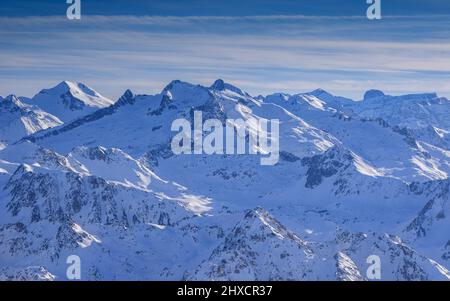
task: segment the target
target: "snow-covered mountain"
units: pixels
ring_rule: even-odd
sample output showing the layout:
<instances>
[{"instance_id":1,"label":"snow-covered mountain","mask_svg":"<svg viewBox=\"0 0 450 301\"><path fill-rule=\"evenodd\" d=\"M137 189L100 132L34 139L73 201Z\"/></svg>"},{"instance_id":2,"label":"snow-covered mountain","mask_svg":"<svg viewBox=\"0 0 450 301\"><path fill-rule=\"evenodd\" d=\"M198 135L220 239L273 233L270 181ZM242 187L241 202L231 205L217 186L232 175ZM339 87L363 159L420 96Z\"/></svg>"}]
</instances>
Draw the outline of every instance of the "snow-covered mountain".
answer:
<instances>
[{"instance_id":1,"label":"snow-covered mountain","mask_svg":"<svg viewBox=\"0 0 450 301\"><path fill-rule=\"evenodd\" d=\"M355 101L320 90L292 95L281 93L255 98L239 88L220 80L207 87L176 80L170 83L157 95L136 95L128 90L114 103L82 84L64 82L51 90L44 90L32 99L23 101L35 104L65 122L22 133L0 151L0 221L0 279L66 280L67 256L78 255L82 262L82 279L139 279L322 280L367 280L368 258L374 255L381 259L381 280L450 280L449 193L450 153L447 134L450 130L446 115L450 107L449 101L434 94L388 96L377 90L367 92L363 101ZM279 162L272 166L261 166L260 155L203 154L177 156L171 149L172 137L177 133L171 130L172 121L178 118L192 120L194 111L201 111L204 119L233 120L242 119L256 132L259 121L277 119L279 127ZM267 128L262 133L269 136Z\"/></svg>"},{"instance_id":2,"label":"snow-covered mountain","mask_svg":"<svg viewBox=\"0 0 450 301\"><path fill-rule=\"evenodd\" d=\"M45 111L57 117L64 122L69 122L102 108L108 107L113 104L113 101L101 95L91 88L79 82L63 81L54 87L49 89L43 89L31 99L27 101L31 104L38 106Z\"/></svg>"},{"instance_id":3,"label":"snow-covered mountain","mask_svg":"<svg viewBox=\"0 0 450 301\"><path fill-rule=\"evenodd\" d=\"M61 125L62 121L56 117L46 112L35 106L25 104L14 95L11 95L5 98L0 98L0 144L4 146L20 139L25 136L32 134L38 131Z\"/></svg>"}]
</instances>

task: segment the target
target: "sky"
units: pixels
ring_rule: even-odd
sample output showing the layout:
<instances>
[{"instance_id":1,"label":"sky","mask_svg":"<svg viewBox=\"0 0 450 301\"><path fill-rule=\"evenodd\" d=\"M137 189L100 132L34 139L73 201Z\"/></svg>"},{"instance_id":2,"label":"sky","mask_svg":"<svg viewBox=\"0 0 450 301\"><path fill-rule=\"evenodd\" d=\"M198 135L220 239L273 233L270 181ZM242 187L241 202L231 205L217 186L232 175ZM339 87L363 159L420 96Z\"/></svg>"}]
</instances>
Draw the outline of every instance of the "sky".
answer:
<instances>
[{"instance_id":1,"label":"sky","mask_svg":"<svg viewBox=\"0 0 450 301\"><path fill-rule=\"evenodd\" d=\"M337 95L360 99L366 90L376 88L391 94L434 92L450 98L450 0L381 0L382 20L368 20L366 16L367 0L257 0L164 0L141 1L133 0L81 0L81 20L68 20L66 16L67 0L2 0L0 4L0 96L12 94L31 97L42 89L51 87L63 80L71 80L85 83L107 97L116 99L128 88L137 93L153 94L161 91L170 81L176 79L209 86L219 77L255 95L278 92L299 93L321 88Z\"/></svg>"}]
</instances>

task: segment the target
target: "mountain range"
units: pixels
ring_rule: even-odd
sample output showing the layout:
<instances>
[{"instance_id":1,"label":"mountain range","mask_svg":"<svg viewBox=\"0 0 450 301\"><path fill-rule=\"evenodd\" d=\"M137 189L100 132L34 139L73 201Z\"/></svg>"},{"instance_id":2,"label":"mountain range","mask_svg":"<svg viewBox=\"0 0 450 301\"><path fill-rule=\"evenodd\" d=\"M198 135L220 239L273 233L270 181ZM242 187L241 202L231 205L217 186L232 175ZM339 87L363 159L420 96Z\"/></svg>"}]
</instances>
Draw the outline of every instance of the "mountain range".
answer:
<instances>
[{"instance_id":1,"label":"mountain range","mask_svg":"<svg viewBox=\"0 0 450 301\"><path fill-rule=\"evenodd\" d=\"M117 101L112 101L84 84L65 81L30 98L11 95L0 100L0 280L66 280L67 256L80 256L82 280L369 280L367 259L374 255L381 259L381 280L450 280L450 179L450 100L433 93L392 96L377 90L367 91L361 101L333 95L321 89L297 94L277 93L265 96L254 96L220 79L208 87L175 80L156 95L137 95L128 89ZM190 119L193 111L202 111L203 117L223 120L240 118L250 123L265 119L277 119L279 123L280 161L274 166L261 166L259 158L253 155L176 155L171 151L172 121L178 118Z\"/></svg>"}]
</instances>

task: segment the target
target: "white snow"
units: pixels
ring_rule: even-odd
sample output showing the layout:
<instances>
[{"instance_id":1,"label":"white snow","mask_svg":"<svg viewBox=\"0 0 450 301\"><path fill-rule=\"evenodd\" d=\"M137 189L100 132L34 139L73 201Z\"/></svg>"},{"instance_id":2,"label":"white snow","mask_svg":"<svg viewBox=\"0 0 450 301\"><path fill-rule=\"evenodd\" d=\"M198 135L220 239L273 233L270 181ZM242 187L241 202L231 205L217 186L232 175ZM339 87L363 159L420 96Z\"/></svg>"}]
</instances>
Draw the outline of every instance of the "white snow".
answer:
<instances>
[{"instance_id":1,"label":"white snow","mask_svg":"<svg viewBox=\"0 0 450 301\"><path fill-rule=\"evenodd\" d=\"M390 96L377 92L363 101L355 102L321 90L293 95L282 93L256 98L218 79L210 88L174 80L160 94L131 96L133 100L100 112L113 103L91 88L77 82L64 82L29 99L13 97L1 100L0 124L5 127L0 133L0 237L0 278L65 280L66 256L77 253L83 261L83 280L127 279L180 280L366 280L367 256L380 255L384 280L449 280L450 238L446 230L450 227L449 176L450 171L449 124L450 102L433 94ZM242 118L256 130L260 119L278 119L280 128L280 161L274 166L261 166L258 157L247 155L174 155L170 152L171 122L178 117L189 118L193 109L203 111L203 115L226 120Z\"/></svg>"}]
</instances>

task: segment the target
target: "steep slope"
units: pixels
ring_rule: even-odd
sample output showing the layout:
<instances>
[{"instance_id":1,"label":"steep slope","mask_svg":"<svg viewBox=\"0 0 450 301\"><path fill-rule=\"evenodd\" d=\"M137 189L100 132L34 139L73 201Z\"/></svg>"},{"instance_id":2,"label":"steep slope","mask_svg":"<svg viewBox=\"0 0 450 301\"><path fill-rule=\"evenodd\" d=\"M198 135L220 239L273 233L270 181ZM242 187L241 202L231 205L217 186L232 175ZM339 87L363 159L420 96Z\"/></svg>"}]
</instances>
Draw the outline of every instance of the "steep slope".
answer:
<instances>
[{"instance_id":1,"label":"steep slope","mask_svg":"<svg viewBox=\"0 0 450 301\"><path fill-rule=\"evenodd\" d=\"M58 110L69 117L64 125L33 133L0 151L0 278L5 279L26 279L65 280L66 256L77 255L82 259L84 280L127 279L178 280L182 279L299 280L367 280L368 256L375 255L381 258L381 280L447 280L449 276L450 239L444 230L448 228L448 176L450 165L445 126L438 117L448 106L444 100L431 95L398 97L406 107L408 99L427 108L428 115L411 115L414 108L404 117L388 115L398 104L380 91L369 91L364 101L354 102L319 89L312 92L292 95L280 94L255 98L239 88L218 79L209 88L174 80L157 95L134 95L129 89L115 104L107 104L98 93L80 84L64 83L43 93L37 99L59 103ZM177 132L171 129L172 121L183 117L193 125L194 111L201 111L203 120L214 118L224 125L231 122L242 129L236 120L245 120L249 130L255 132L261 120L275 120L279 128L279 157L276 165L261 165L261 158L268 156L269 146L259 144L255 148L260 154L214 154L176 155L171 149L171 140ZM408 127L421 120L435 119L420 127ZM263 137L275 138L269 128L262 131ZM246 132L245 142L252 137ZM36 101L24 99L19 102Z\"/></svg>"},{"instance_id":2,"label":"steep slope","mask_svg":"<svg viewBox=\"0 0 450 301\"><path fill-rule=\"evenodd\" d=\"M427 181L431 179L445 179L450 171L450 158L445 140L445 133L437 134L437 129L422 128L416 129L402 127L398 124L391 123L389 118L374 116L358 115L366 109L365 101L355 102L337 97L323 91L319 92L314 91L309 93L290 96L279 94L270 95L265 98L266 101L279 105L300 117L311 125L332 135L349 149L366 160L372 165L382 171L385 175L401 179L408 182L419 181ZM440 101L444 111L450 108L450 102ZM420 96L413 96L397 97L401 100L415 99ZM400 111L395 118L403 118ZM388 109L386 111L395 110L395 108ZM411 118L407 114L404 118ZM396 99L391 101L396 104ZM420 118L415 120L420 123ZM389 104L380 107L385 108ZM384 143L389 140L389 144Z\"/></svg>"},{"instance_id":3,"label":"steep slope","mask_svg":"<svg viewBox=\"0 0 450 301\"><path fill-rule=\"evenodd\" d=\"M0 143L4 146L36 132L42 130L54 127L62 124L62 121L56 117L46 112L35 106L27 105L21 102L14 94L4 98L0 98Z\"/></svg>"},{"instance_id":4,"label":"steep slope","mask_svg":"<svg viewBox=\"0 0 450 301\"><path fill-rule=\"evenodd\" d=\"M96 110L107 107L113 104L112 101L104 97L94 90L81 83L68 81L65 81L52 88L42 90L30 100L29 99L30 104L36 105L55 116L56 116L65 123L69 122L95 111Z\"/></svg>"},{"instance_id":5,"label":"steep slope","mask_svg":"<svg viewBox=\"0 0 450 301\"><path fill-rule=\"evenodd\" d=\"M34 266L24 268L20 269L8 268L0 269L0 281L53 281L55 278L55 276L48 272L44 267Z\"/></svg>"},{"instance_id":6,"label":"steep slope","mask_svg":"<svg viewBox=\"0 0 450 301\"><path fill-rule=\"evenodd\" d=\"M296 235L285 228L262 208L254 210L247 211L242 219L225 238L224 242L215 249L207 260L202 263L192 275L186 275L188 279L235 280L289 280L298 280L305 279L306 272L311 269L311 262L315 254L310 247Z\"/></svg>"},{"instance_id":7,"label":"steep slope","mask_svg":"<svg viewBox=\"0 0 450 301\"><path fill-rule=\"evenodd\" d=\"M264 209L257 208L245 212L243 216L206 259L193 271L185 274L185 279L242 280L340 280L348 281L369 280L366 276L369 266L367 259L371 256L379 256L381 263L381 280L427 280L431 279L450 280L450 272L440 264L420 254L405 244L397 237L385 234L336 231L334 240L323 242L305 241L292 231L288 229Z\"/></svg>"},{"instance_id":8,"label":"steep slope","mask_svg":"<svg viewBox=\"0 0 450 301\"><path fill-rule=\"evenodd\" d=\"M374 119L381 118L391 124L412 129L417 129L429 126L434 126L442 128L446 130L450 129L450 123L447 117L450 112L449 100L443 97L439 97L434 93L415 94L398 96L394 96L386 95L380 91L373 90L366 93L363 101L350 104L350 108L360 116Z\"/></svg>"},{"instance_id":9,"label":"steep slope","mask_svg":"<svg viewBox=\"0 0 450 301\"><path fill-rule=\"evenodd\" d=\"M103 148L93 149L79 148L68 158L48 150L36 147L34 155L27 156L26 160L35 162L31 165L23 163L14 171L2 192L0 199L2 224L0 228L0 266L12 268L4 272L5 277L22 279L22 273L12 273L12 271L28 271L33 262L40 261L45 268L51 270L50 274L64 277L65 258L71 254L83 254L83 262L91 265L91 270L84 275L88 278L96 279L99 269L105 274L111 265L109 258L121 258L128 248L135 248L136 252L145 250L142 239L136 239L152 229L158 230L171 227L181 220L205 213L209 210L207 199L189 193L187 189L161 180L149 170L139 168L138 162L125 153ZM126 172L129 166L123 166L124 162L136 167L136 175L141 175L145 172L154 179L145 183L145 188L139 185L141 178L136 179L136 184L126 179L105 179L95 175L104 163L123 167ZM133 277L133 271L127 271L127 265L120 260L116 270L109 273L108 279L115 277ZM126 245L118 247L123 239L128 236ZM136 264L142 258L136 254ZM134 277L144 277L144 272ZM81 163L75 158L87 160ZM29 275L40 278L39 274ZM149 266L144 266L148 273Z\"/></svg>"},{"instance_id":10,"label":"steep slope","mask_svg":"<svg viewBox=\"0 0 450 301\"><path fill-rule=\"evenodd\" d=\"M136 158L141 157L143 163L155 171L163 178L167 178L192 189L202 195L211 195L211 189L219 184L220 188L214 189L214 195L224 202L239 191L248 197L251 202L256 202L255 194L262 196L276 193L273 191L282 189L281 183L287 184L298 182L300 158L320 153L339 142L328 134L310 125L281 107L259 102L244 92L219 80L209 88L189 84L178 81L171 82L159 95L151 96L127 94L129 101L114 110L106 108L53 131L49 131L27 138L43 146L54 149L64 154L71 152L73 148L79 145L94 147L101 145L105 147L121 149ZM262 156L248 155L218 155L174 156L170 147L170 142L175 133L171 129L171 121L181 117L192 121L192 114L194 110L202 111L204 119L215 117L220 120L241 118L254 123L262 118L271 119L277 118L280 122L280 164L273 169L261 168L260 160ZM198 185L199 178L188 176L196 173L206 185ZM109 114L102 114L107 110ZM291 172L286 172L287 167Z\"/></svg>"},{"instance_id":11,"label":"steep slope","mask_svg":"<svg viewBox=\"0 0 450 301\"><path fill-rule=\"evenodd\" d=\"M385 95L382 91L376 90L371 90L366 92L363 101L348 103L343 106L362 117L368 120L374 120L379 119L407 135L445 149L449 148L449 136L450 124L447 117L450 112L450 101L444 97L439 97L434 93L415 94L396 96Z\"/></svg>"},{"instance_id":12,"label":"steep slope","mask_svg":"<svg viewBox=\"0 0 450 301\"><path fill-rule=\"evenodd\" d=\"M367 258L373 255L380 257L381 271L381 280L399 280L403 281L434 280L450 280L450 273L446 268L435 261L420 254L412 248L404 243L399 237L387 234L367 233L350 233L345 231L337 234L334 244L343 252L353 259L356 265L364 269L368 267Z\"/></svg>"},{"instance_id":13,"label":"steep slope","mask_svg":"<svg viewBox=\"0 0 450 301\"><path fill-rule=\"evenodd\" d=\"M363 214L367 209L366 205L376 206L380 218L384 218L383 210L394 205L396 214L403 211L406 203L407 212L402 212L408 217L422 206L424 201L418 196L412 195L407 184L414 180L426 181L430 179L446 177L446 154L433 153L408 141L407 137L378 121L365 121L357 117L351 117L339 112L318 97L323 97L332 103L347 102L320 90L303 95L323 104L324 110L313 106L304 100L299 101L300 95L286 98L293 103L285 108L272 102L261 102L237 88L218 80L210 87L197 86L174 80L157 96L135 96L129 91L118 101L124 105L106 108L61 128L31 136L30 140L67 154L78 145L96 146L101 145L126 151L160 176L178 183L201 195L206 195L218 202L230 203L230 199L244 199L239 204L246 206L277 203L281 197L285 203L299 202L298 194L306 194L309 202L329 202L330 195L336 205L347 203L348 216L358 207L358 212L369 219L371 214ZM174 134L170 129L170 121L180 117L192 119L192 110L202 110L204 118L256 120L262 118L280 120L280 162L271 168L261 168L259 157L249 155L218 155L174 156L170 148L170 140ZM397 223L400 218L392 216ZM308 119L308 123L298 116Z\"/></svg>"},{"instance_id":14,"label":"steep slope","mask_svg":"<svg viewBox=\"0 0 450 301\"><path fill-rule=\"evenodd\" d=\"M417 214L406 227L403 234L405 238L415 245L425 250L429 254L446 262L450 262L450 236L447 230L450 226L450 197L449 199L450 184L448 179L445 180L414 185L415 192L422 195L428 200L423 208Z\"/></svg>"},{"instance_id":15,"label":"steep slope","mask_svg":"<svg viewBox=\"0 0 450 301\"><path fill-rule=\"evenodd\" d=\"M203 111L203 119L215 118L223 121L227 118L242 118L246 120L256 120L270 117L283 119L280 125L281 138L287 141L282 144L288 147L293 143L303 142L305 147L301 149L297 148L297 152L301 151L307 154L312 154L323 151L333 145L333 138L325 133L309 125L296 116L281 108L268 104L261 103L247 94L240 94L235 92L237 88L233 90L217 90L218 83L209 88L193 85L178 81L173 81L160 94L152 96L140 95L136 96L125 94L133 99L104 118L94 118L95 115L99 115L103 110L76 121L57 130L29 137L30 140L55 148L61 152L66 153L75 146L87 143L121 148L135 155L141 155L148 151L169 143L174 133L170 128L171 122L178 118L184 118L192 120L192 111ZM80 140L71 141L73 145L68 145L67 135L74 137L80 137ZM98 129L93 132L88 129L94 126ZM121 133L117 135L111 135L110 132Z\"/></svg>"}]
</instances>

